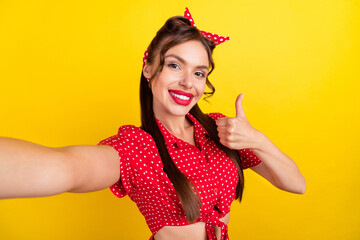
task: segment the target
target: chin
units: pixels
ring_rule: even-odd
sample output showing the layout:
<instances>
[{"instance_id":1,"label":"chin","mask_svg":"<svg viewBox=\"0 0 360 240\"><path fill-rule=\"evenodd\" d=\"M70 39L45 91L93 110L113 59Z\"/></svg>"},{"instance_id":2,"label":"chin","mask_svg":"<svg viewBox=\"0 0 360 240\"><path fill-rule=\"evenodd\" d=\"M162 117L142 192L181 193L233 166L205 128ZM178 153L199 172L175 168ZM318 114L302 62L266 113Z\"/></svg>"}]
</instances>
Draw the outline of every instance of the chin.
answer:
<instances>
[{"instance_id":1,"label":"chin","mask_svg":"<svg viewBox=\"0 0 360 240\"><path fill-rule=\"evenodd\" d=\"M192 108L195 104L190 104L187 106L179 106L171 107L169 108L169 112L174 115L181 116L183 116L187 114Z\"/></svg>"},{"instance_id":2,"label":"chin","mask_svg":"<svg viewBox=\"0 0 360 240\"><path fill-rule=\"evenodd\" d=\"M180 116L184 116L189 112L191 108L188 108L184 109L186 108L180 109L176 109L174 108L170 110L169 113L173 115Z\"/></svg>"}]
</instances>

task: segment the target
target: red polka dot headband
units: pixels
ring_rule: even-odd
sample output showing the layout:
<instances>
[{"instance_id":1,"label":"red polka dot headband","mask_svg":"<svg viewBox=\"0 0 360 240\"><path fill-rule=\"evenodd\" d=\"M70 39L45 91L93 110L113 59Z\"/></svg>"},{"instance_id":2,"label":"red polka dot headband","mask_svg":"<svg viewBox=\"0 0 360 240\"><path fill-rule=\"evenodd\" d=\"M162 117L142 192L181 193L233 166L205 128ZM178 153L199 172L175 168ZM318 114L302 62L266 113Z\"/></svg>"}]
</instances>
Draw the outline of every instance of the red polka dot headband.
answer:
<instances>
[{"instance_id":1,"label":"red polka dot headband","mask_svg":"<svg viewBox=\"0 0 360 240\"><path fill-rule=\"evenodd\" d=\"M200 30L199 30L202 35L209 39L216 45L218 45L226 41L230 40L230 37L224 37L217 34L212 34L214 33L207 32ZM196 26L192 17L187 7L185 8L184 17L188 18L192 25L192 26L196 27ZM143 69L147 58L148 54L148 50L147 48L143 56ZM148 80L149 82L149 79Z\"/></svg>"}]
</instances>

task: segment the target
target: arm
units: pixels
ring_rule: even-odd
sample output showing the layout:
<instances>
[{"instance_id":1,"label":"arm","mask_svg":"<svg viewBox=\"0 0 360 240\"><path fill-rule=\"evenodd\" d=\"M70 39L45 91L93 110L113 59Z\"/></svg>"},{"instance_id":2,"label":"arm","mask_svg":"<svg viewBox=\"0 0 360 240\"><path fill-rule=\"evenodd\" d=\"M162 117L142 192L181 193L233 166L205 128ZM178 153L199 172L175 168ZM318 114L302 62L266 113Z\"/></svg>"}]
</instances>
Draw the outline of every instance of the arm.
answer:
<instances>
[{"instance_id":1,"label":"arm","mask_svg":"<svg viewBox=\"0 0 360 240\"><path fill-rule=\"evenodd\" d=\"M266 179L275 186L282 190L294 193L304 194L306 190L306 182L304 178L301 174L295 162L278 148L275 144L270 141L263 133L259 132L258 143L257 147L251 149L257 156L262 162L258 165L250 168L254 171Z\"/></svg>"},{"instance_id":2,"label":"arm","mask_svg":"<svg viewBox=\"0 0 360 240\"><path fill-rule=\"evenodd\" d=\"M243 94L240 94L236 101L236 117L231 118L227 117L217 119L216 121L220 142L231 149L239 150L242 149L251 149L262 162L256 166L250 168L266 179L275 186L283 190L294 193L305 193L306 183L295 162L275 146L264 134L252 127L247 119L242 106L242 102Z\"/></svg>"},{"instance_id":3,"label":"arm","mask_svg":"<svg viewBox=\"0 0 360 240\"><path fill-rule=\"evenodd\" d=\"M116 150L108 146L72 146L57 148L52 148L17 139L7 138L0 137L0 198L10 198L39 197L59 194L65 192L86 192L99 190L107 187L116 182L119 178L119 158Z\"/></svg>"}]
</instances>

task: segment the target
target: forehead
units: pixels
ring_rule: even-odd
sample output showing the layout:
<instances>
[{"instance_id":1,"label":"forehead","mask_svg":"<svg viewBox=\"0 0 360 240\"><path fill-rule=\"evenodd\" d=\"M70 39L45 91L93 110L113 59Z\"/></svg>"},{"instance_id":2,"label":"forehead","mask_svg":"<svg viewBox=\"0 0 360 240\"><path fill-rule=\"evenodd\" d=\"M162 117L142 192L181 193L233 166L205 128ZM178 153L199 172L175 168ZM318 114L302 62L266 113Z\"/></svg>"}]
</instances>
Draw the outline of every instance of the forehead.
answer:
<instances>
[{"instance_id":1,"label":"forehead","mask_svg":"<svg viewBox=\"0 0 360 240\"><path fill-rule=\"evenodd\" d=\"M201 42L195 40L191 40L177 45L169 49L165 54L165 59L170 55L175 55L181 58L185 61L186 64L191 65L197 66L198 65L202 65L209 66L209 57L207 52L205 48Z\"/></svg>"}]
</instances>

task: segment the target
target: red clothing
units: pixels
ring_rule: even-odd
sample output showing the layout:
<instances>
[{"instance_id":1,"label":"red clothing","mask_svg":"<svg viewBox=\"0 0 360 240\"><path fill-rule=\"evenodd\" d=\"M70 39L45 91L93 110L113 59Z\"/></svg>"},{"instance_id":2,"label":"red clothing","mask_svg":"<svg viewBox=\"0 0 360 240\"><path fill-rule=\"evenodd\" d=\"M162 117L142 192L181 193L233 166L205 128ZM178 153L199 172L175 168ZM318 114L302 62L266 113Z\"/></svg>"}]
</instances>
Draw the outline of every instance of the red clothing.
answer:
<instances>
[{"instance_id":1,"label":"red clothing","mask_svg":"<svg viewBox=\"0 0 360 240\"><path fill-rule=\"evenodd\" d=\"M152 136L140 128L130 125L126 125L119 128L118 134L101 141L99 145L111 145L118 151L120 159L120 180L109 188L119 198L128 195L137 205L140 211L145 218L149 228L154 236L163 226L179 226L188 225L181 203L171 182L163 170L163 165ZM200 211L201 215L197 222L201 221L206 223L207 236L212 240L216 238L212 225L221 227L221 240L228 240L227 225L220 221L230 210L230 206L235 197L235 190L238 182L238 178L236 166L226 154L216 146L215 142L209 138L206 131L189 112L186 117L193 122L196 146L190 144L172 135L159 121L155 119L164 137L168 152L179 170L185 174L198 190L203 205ZM249 149L243 149L239 151L244 169L257 165L262 161ZM210 113L209 116L216 120L225 115L218 113ZM215 205L219 211L215 210Z\"/></svg>"}]
</instances>

